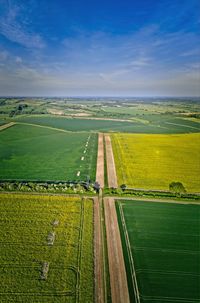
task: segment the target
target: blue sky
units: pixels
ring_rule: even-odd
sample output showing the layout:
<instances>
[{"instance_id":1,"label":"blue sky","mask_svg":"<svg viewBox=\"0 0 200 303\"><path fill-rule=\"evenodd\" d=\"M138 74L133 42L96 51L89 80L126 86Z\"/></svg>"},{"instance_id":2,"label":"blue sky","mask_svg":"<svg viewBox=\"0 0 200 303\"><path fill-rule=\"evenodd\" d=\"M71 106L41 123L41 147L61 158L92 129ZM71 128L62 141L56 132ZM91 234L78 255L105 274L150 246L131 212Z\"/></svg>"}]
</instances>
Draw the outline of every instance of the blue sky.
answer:
<instances>
[{"instance_id":1,"label":"blue sky","mask_svg":"<svg viewBox=\"0 0 200 303\"><path fill-rule=\"evenodd\" d=\"M195 0L122 0L97 1L83 0L0 0L0 95L55 96L200 96L200 0Z\"/></svg>"}]
</instances>

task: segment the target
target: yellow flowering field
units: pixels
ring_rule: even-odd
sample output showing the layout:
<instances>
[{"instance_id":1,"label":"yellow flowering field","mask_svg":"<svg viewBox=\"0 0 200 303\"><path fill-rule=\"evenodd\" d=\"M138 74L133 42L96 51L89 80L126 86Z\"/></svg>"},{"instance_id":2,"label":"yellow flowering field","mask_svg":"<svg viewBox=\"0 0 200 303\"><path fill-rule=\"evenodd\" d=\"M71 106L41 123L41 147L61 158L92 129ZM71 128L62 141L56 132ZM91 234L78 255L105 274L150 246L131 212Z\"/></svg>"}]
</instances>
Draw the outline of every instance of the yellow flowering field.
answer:
<instances>
[{"instance_id":1,"label":"yellow flowering field","mask_svg":"<svg viewBox=\"0 0 200 303\"><path fill-rule=\"evenodd\" d=\"M181 182L188 192L200 192L200 133L180 134L133 134L117 133L111 135L119 186L120 185L125 184L129 187L143 189L153 189L168 190L170 182Z\"/></svg>"}]
</instances>

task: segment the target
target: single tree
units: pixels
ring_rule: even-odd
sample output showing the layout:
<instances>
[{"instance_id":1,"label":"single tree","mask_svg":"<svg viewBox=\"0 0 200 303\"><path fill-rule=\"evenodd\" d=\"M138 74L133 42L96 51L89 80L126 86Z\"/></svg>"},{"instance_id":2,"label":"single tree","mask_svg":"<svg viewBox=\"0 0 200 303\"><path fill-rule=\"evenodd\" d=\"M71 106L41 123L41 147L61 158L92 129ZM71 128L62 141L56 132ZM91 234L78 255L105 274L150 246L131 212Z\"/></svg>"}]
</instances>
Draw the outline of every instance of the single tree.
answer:
<instances>
[{"instance_id":1,"label":"single tree","mask_svg":"<svg viewBox=\"0 0 200 303\"><path fill-rule=\"evenodd\" d=\"M171 182L169 185L169 190L174 193L179 194L187 193L186 192L186 190L184 186L181 182Z\"/></svg>"}]
</instances>

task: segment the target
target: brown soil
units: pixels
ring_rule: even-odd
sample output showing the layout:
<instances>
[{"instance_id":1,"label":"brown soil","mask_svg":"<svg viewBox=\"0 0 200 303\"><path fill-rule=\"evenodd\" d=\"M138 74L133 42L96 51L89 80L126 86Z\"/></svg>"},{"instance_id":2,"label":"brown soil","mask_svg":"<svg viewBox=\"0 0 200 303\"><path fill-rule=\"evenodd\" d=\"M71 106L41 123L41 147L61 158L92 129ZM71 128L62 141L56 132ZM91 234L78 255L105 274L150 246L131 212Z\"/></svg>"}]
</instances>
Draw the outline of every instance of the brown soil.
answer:
<instances>
[{"instance_id":1,"label":"brown soil","mask_svg":"<svg viewBox=\"0 0 200 303\"><path fill-rule=\"evenodd\" d=\"M16 124L13 122L11 122L0 126L0 131L8 128Z\"/></svg>"},{"instance_id":2,"label":"brown soil","mask_svg":"<svg viewBox=\"0 0 200 303\"><path fill-rule=\"evenodd\" d=\"M101 228L101 224L100 219L101 221L100 211L99 200L96 196L94 199L94 244L95 266L95 302L98 303L104 303L104 283L103 264L103 256L102 247Z\"/></svg>"},{"instance_id":3,"label":"brown soil","mask_svg":"<svg viewBox=\"0 0 200 303\"><path fill-rule=\"evenodd\" d=\"M116 172L114 159L112 147L111 140L109 135L105 135L106 153L107 170L108 186L108 187L117 188L118 186L117 181L117 177Z\"/></svg>"},{"instance_id":4,"label":"brown soil","mask_svg":"<svg viewBox=\"0 0 200 303\"><path fill-rule=\"evenodd\" d=\"M121 240L118 224L116 211L115 207L115 203L113 198L104 198L105 221L106 225L107 242L109 267L110 279L111 290L112 302L117 303L130 303L127 281L126 272L124 262Z\"/></svg>"},{"instance_id":5,"label":"brown soil","mask_svg":"<svg viewBox=\"0 0 200 303\"><path fill-rule=\"evenodd\" d=\"M104 186L104 145L103 134L101 133L99 133L98 138L98 147L97 164L96 176L96 180L100 185L102 189Z\"/></svg>"}]
</instances>

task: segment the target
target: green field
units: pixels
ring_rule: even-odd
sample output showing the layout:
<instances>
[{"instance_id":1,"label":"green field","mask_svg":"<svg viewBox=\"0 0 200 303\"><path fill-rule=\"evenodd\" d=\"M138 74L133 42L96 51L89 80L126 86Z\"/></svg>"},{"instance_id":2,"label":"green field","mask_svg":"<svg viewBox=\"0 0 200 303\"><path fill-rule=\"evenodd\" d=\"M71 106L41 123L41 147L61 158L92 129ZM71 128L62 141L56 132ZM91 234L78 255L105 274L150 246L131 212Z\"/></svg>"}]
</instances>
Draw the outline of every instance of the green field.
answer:
<instances>
[{"instance_id":1,"label":"green field","mask_svg":"<svg viewBox=\"0 0 200 303\"><path fill-rule=\"evenodd\" d=\"M170 182L181 182L185 187L188 192L200 192L200 179L199 175L200 167L200 133L195 133L193 134L160 135L136 134L113 134L111 135L118 180L118 184L125 184L129 187L144 189L168 190Z\"/></svg>"},{"instance_id":2,"label":"green field","mask_svg":"<svg viewBox=\"0 0 200 303\"><path fill-rule=\"evenodd\" d=\"M194 303L200 301L199 284L200 279L199 264L200 232L199 228L200 206L196 205L169 203L134 201L121 201L116 202L126 266L129 288L131 298L131 302L152 303L170 303L181 302ZM134 300L137 289L139 293L139 300Z\"/></svg>"},{"instance_id":3,"label":"green field","mask_svg":"<svg viewBox=\"0 0 200 303\"><path fill-rule=\"evenodd\" d=\"M0 301L5 303L12 302L53 303L70 302L94 302L93 245L93 202L90 200L81 200L78 198L68 198L60 196L21 195L1 194L0 197L1 227L0 232L1 253L0 270L1 274ZM45 261L48 266L48 272L44 271ZM41 278L43 274L46 278Z\"/></svg>"},{"instance_id":4,"label":"green field","mask_svg":"<svg viewBox=\"0 0 200 303\"><path fill-rule=\"evenodd\" d=\"M172 116L167 116L157 115L153 114L155 115L136 116L132 118L132 122L124 121L101 120L91 119L71 118L50 116L46 115L36 116L19 116L14 120L17 122L34 124L58 128L70 131L97 131L110 132L108 131L117 132L140 133L175 133L196 132L200 131L199 123L197 123L190 121L185 121L182 119L177 120L172 118Z\"/></svg>"},{"instance_id":5,"label":"green field","mask_svg":"<svg viewBox=\"0 0 200 303\"><path fill-rule=\"evenodd\" d=\"M76 119L62 117L48 116L27 116L19 118L16 121L41 125L53 127L63 129L70 131L105 131L114 130L118 131L120 130L124 131L133 129L133 123L129 122L112 121L85 119L80 119L74 118Z\"/></svg>"},{"instance_id":6,"label":"green field","mask_svg":"<svg viewBox=\"0 0 200 303\"><path fill-rule=\"evenodd\" d=\"M23 125L17 125L0 132L0 179L45 180L86 180L88 175L93 180L95 180L96 168L97 146L97 135L92 133L71 133L65 132L33 126ZM80 176L77 176L78 171L80 171ZM82 156L85 159L81 160ZM88 146L86 146L88 140Z\"/></svg>"}]
</instances>

